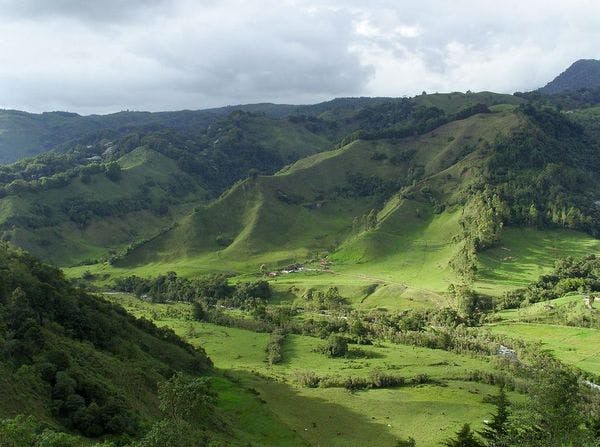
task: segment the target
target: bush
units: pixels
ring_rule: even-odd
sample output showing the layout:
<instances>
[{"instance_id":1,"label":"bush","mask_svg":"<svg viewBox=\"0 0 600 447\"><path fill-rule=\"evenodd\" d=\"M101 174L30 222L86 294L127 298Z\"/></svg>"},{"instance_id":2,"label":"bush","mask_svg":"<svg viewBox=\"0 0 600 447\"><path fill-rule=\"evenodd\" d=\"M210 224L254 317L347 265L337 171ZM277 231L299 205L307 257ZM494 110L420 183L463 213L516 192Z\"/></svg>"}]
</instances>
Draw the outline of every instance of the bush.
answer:
<instances>
[{"instance_id":1,"label":"bush","mask_svg":"<svg viewBox=\"0 0 600 447\"><path fill-rule=\"evenodd\" d=\"M345 356L348 352L348 344L346 338L339 335L333 334L329 336L329 337L326 343L323 347L323 352L328 356L332 358L336 358Z\"/></svg>"},{"instance_id":2,"label":"bush","mask_svg":"<svg viewBox=\"0 0 600 447\"><path fill-rule=\"evenodd\" d=\"M294 375L296 382L302 386L310 388L314 388L318 387L321 381L320 377L314 372L309 370L303 371L295 371Z\"/></svg>"},{"instance_id":3,"label":"bush","mask_svg":"<svg viewBox=\"0 0 600 447\"><path fill-rule=\"evenodd\" d=\"M268 343L266 348L267 356L267 360L271 365L280 363L283 359L282 351L282 347L285 340L285 335L281 329L277 329L272 332Z\"/></svg>"}]
</instances>

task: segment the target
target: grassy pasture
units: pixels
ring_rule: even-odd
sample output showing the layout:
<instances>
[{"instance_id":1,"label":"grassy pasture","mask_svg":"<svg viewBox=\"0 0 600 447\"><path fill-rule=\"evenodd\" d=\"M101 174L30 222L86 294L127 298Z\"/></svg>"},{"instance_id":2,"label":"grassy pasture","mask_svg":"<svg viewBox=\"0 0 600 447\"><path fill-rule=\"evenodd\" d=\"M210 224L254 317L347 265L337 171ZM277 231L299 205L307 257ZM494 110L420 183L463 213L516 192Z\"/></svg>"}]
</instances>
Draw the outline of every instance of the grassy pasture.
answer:
<instances>
[{"instance_id":1,"label":"grassy pasture","mask_svg":"<svg viewBox=\"0 0 600 447\"><path fill-rule=\"evenodd\" d=\"M289 335L284 345L282 364L270 366L265 361L265 348L269 335L192 321L190 304L150 304L124 294L107 295L111 300L121 303L132 314L152 319L159 325L170 327L193 344L202 345L219 370L239 379L244 386L253 389L266 403L266 407L310 445L345 446L349 445L380 446L394 446L396 438L413 436L419 445L435 445L452 434L466 421L472 422L475 427L480 427L493 408L484 398L497 393L496 387L459 380L473 369L486 370L492 367L487 359L456 354L444 351L385 343L360 347L368 357L331 359L315 351L324 341L312 337ZM299 387L294 380L296 371L310 370L322 376L366 377L374 368L409 377L424 373L443 382L439 385L427 385L364 391L351 393L341 388L324 388L312 389ZM238 391L233 391L228 399L232 409L238 396ZM247 421L255 431L262 433L266 426L255 427L253 421ZM245 409L239 409L240 418L251 418ZM294 445L292 441L276 445Z\"/></svg>"},{"instance_id":2,"label":"grassy pasture","mask_svg":"<svg viewBox=\"0 0 600 447\"><path fill-rule=\"evenodd\" d=\"M528 323L501 323L489 326L489 330L494 333L503 334L515 338L520 338L529 342L540 343L542 347L548 349L555 354L558 359L566 363L595 374L600 374L600 331L595 329L546 324Z\"/></svg>"}]
</instances>

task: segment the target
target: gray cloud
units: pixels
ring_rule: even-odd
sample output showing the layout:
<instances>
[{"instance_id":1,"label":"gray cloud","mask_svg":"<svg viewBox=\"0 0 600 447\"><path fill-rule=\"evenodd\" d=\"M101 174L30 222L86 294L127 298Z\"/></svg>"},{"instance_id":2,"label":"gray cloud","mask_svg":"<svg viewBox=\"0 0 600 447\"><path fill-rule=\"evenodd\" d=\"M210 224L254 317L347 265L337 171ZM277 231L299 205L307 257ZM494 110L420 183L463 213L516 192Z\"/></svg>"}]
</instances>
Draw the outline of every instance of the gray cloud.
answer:
<instances>
[{"instance_id":1,"label":"gray cloud","mask_svg":"<svg viewBox=\"0 0 600 447\"><path fill-rule=\"evenodd\" d=\"M166 4L166 0L0 0L0 9L4 15L28 19L66 17L93 22L110 21L120 21L130 19L135 15L146 15L155 10L155 8Z\"/></svg>"},{"instance_id":2,"label":"gray cloud","mask_svg":"<svg viewBox=\"0 0 600 447\"><path fill-rule=\"evenodd\" d=\"M491 2L487 0L358 1L309 0L253 1L231 0L105 0L101 2L69 0L0 0L0 106L38 111L64 109L87 113L134 109L155 110L208 107L235 103L265 101L296 103L313 102L346 95L411 95L421 91L488 90L507 92L532 89L544 84L577 58L600 57L599 3L591 0L575 0L567 4L553 0Z\"/></svg>"}]
</instances>

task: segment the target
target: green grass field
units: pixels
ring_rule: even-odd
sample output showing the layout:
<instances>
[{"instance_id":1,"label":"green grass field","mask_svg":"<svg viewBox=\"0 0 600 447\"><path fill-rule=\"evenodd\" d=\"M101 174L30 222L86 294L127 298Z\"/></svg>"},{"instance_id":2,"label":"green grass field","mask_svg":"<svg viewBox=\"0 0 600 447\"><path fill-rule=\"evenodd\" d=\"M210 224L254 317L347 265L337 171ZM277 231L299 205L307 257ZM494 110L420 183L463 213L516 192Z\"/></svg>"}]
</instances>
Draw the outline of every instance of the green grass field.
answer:
<instances>
[{"instance_id":1,"label":"green grass field","mask_svg":"<svg viewBox=\"0 0 600 447\"><path fill-rule=\"evenodd\" d=\"M491 332L501 334L531 342L541 344L541 347L549 350L554 353L559 360L591 373L600 374L600 331L594 329L535 323L501 323L488 326Z\"/></svg>"},{"instance_id":2,"label":"green grass field","mask_svg":"<svg viewBox=\"0 0 600 447\"><path fill-rule=\"evenodd\" d=\"M169 327L192 343L202 346L220 371L235 375L246 386L256 389L272 411L311 445L392 445L396 437L414 436L419 445L434 445L454 433L464 421L470 421L478 428L493 408L484 402L484 396L496 393L495 387L460 380L473 370L490 370L489 359L456 354L445 351L385 343L359 347L367 354L366 358L331 359L315 351L324 341L313 337L288 335L284 347L282 364L272 366L267 363L265 349L269 335L192 321L189 304L149 304L128 295L107 295L111 300L120 303L134 315L150 318L158 324ZM420 373L442 381L442 385L425 385L351 393L341 388L306 389L295 382L295 371L311 370L322 376L363 377L376 368L410 378Z\"/></svg>"}]
</instances>

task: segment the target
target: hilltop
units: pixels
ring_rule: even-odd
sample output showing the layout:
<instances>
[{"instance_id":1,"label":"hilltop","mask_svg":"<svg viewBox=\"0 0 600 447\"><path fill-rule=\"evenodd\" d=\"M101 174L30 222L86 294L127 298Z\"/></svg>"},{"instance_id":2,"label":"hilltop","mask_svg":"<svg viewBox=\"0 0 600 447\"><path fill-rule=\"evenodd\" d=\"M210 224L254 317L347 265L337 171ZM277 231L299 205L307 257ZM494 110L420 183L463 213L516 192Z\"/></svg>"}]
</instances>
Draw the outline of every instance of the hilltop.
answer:
<instances>
[{"instance_id":1,"label":"hilltop","mask_svg":"<svg viewBox=\"0 0 600 447\"><path fill-rule=\"evenodd\" d=\"M575 62L545 86L536 91L543 94L557 94L577 91L583 89L593 89L600 88L600 60L590 59L582 59Z\"/></svg>"}]
</instances>

